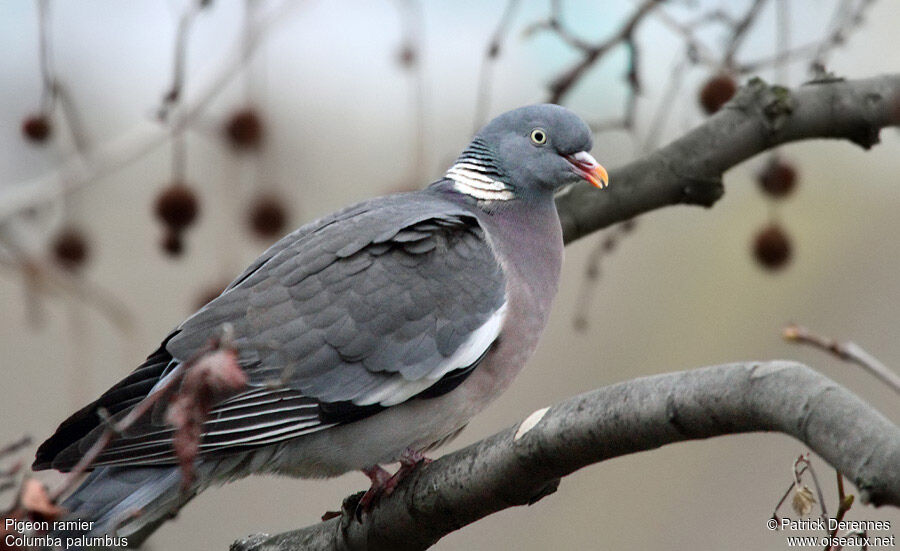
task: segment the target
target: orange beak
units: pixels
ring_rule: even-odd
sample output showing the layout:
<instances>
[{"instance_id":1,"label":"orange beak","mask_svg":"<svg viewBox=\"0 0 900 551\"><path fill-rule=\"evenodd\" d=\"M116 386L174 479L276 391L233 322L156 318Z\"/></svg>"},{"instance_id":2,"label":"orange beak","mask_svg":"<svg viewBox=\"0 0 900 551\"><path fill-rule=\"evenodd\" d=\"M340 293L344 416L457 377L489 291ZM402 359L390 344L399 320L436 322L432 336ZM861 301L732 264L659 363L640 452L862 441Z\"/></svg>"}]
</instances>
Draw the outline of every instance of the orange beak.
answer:
<instances>
[{"instance_id":1,"label":"orange beak","mask_svg":"<svg viewBox=\"0 0 900 551\"><path fill-rule=\"evenodd\" d=\"M608 185L609 179L606 169L597 162L589 153L582 151L565 157L572 167L574 171L596 187L602 189Z\"/></svg>"}]
</instances>

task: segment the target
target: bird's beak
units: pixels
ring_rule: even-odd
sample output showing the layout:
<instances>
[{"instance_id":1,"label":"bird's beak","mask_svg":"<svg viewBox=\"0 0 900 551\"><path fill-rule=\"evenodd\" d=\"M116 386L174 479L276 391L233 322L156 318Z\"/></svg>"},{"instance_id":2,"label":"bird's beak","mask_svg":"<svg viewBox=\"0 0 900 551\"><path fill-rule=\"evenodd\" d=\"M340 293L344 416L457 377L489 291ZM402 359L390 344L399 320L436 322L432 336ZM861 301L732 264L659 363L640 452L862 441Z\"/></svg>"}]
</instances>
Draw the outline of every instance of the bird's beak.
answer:
<instances>
[{"instance_id":1,"label":"bird's beak","mask_svg":"<svg viewBox=\"0 0 900 551\"><path fill-rule=\"evenodd\" d=\"M601 189L607 186L609 181L608 174L604 167L599 164L589 153L583 151L570 155L566 155L565 158L570 164L574 171L596 187Z\"/></svg>"}]
</instances>

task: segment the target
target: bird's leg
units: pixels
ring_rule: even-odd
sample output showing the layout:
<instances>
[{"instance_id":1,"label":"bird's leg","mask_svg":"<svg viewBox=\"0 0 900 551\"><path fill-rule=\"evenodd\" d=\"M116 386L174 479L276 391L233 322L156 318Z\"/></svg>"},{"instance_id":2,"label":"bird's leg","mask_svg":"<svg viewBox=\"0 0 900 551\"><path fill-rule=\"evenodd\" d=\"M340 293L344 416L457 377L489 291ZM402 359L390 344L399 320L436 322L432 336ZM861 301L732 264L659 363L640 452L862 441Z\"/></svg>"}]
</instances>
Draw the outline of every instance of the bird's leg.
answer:
<instances>
[{"instance_id":1,"label":"bird's leg","mask_svg":"<svg viewBox=\"0 0 900 551\"><path fill-rule=\"evenodd\" d=\"M399 458L400 466L394 476L378 465L362 469L362 471L372 482L371 486L360 499L356 509L356 516L359 521L362 512L369 512L380 497L391 494L398 484L421 464L427 464L433 461L425 456L420 452L407 447Z\"/></svg>"},{"instance_id":2,"label":"bird's leg","mask_svg":"<svg viewBox=\"0 0 900 551\"><path fill-rule=\"evenodd\" d=\"M396 472L386 483L383 491L384 495L390 495L399 483L411 473L420 465L428 464L434 461L418 451L408 448L399 457L400 466Z\"/></svg>"},{"instance_id":3,"label":"bird's leg","mask_svg":"<svg viewBox=\"0 0 900 551\"><path fill-rule=\"evenodd\" d=\"M359 517L361 511L366 512L370 511L375 502L380 496L386 492L390 483L393 478L388 471L376 464L370 467L364 468L361 470L371 480L371 486L365 493L360 500L357 507L357 517ZM393 490L393 484L389 489Z\"/></svg>"},{"instance_id":4,"label":"bird's leg","mask_svg":"<svg viewBox=\"0 0 900 551\"><path fill-rule=\"evenodd\" d=\"M388 495L398 483L416 469L420 465L426 465L434 461L427 457L422 453L408 447L401 455L399 459L400 467L396 473L391 478L389 484L389 488Z\"/></svg>"}]
</instances>

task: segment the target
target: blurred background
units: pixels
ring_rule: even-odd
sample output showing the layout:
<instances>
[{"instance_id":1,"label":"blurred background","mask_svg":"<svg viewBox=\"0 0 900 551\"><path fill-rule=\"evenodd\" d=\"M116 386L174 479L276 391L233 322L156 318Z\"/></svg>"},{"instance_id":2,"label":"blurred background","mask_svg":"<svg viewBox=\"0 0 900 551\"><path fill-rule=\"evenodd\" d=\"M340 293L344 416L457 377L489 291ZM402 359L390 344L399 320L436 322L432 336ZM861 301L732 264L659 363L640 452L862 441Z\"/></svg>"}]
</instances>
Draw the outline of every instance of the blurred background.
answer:
<instances>
[{"instance_id":1,"label":"blurred background","mask_svg":"<svg viewBox=\"0 0 900 551\"><path fill-rule=\"evenodd\" d=\"M816 61L843 78L861 78L900 70L900 4L893 0L633 1L497 2L214 1L13 1L0 3L0 407L0 444L31 434L34 440L23 459L66 417L136 367L169 331L215 293L281 234L339 207L383 193L422 187L442 174L481 122L518 105L557 99L597 127L593 156L612 169L696 126L752 74L793 87L811 78ZM867 152L845 142L818 141L792 145L749 161L725 175L726 195L712 210L680 206L656 212L569 245L559 298L539 351L511 388L446 449L456 449L518 422L533 411L580 392L641 376L740 360L788 358L805 362L858 393L896 423L900 416L897 395L866 373L814 350L783 342L780 329L792 321L861 345L889 365L900 365L900 341L897 337L900 253L895 241L900 194L900 135L885 130L882 144ZM792 465L805 446L783 435L756 434L680 444L591 466L563 480L558 492L531 507L503 511L443 539L435 549L785 548L785 533L770 533L764 525L792 478ZM235 539L254 532L273 533L314 523L345 496L368 486L364 476L356 472L330 481L309 481L256 477L205 492L148 542L151 549L225 549ZM565 90L552 85L585 58L585 50L614 37L639 8L650 6L627 41L616 41ZM900 521L898 510L878 510L856 503L847 519ZM834 473L823 461L812 459L832 513L836 507ZM36 475L52 487L60 481L57 473Z\"/></svg>"}]
</instances>

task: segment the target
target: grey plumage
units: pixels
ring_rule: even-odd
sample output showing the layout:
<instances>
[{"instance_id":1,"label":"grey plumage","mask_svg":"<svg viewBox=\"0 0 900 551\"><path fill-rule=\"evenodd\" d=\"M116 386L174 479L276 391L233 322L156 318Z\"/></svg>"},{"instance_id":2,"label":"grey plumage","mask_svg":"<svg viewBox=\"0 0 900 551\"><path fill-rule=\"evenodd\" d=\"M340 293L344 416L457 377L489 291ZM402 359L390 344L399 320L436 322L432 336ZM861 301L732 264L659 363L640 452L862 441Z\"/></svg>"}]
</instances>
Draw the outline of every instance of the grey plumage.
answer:
<instances>
[{"instance_id":1,"label":"grey plumage","mask_svg":"<svg viewBox=\"0 0 900 551\"><path fill-rule=\"evenodd\" d=\"M249 387L216 403L203 427L197 483L185 497L178 492L178 471L162 402L106 448L94 464L98 468L65 504L98 520L96 532L118 529L143 536L205 486L258 472L275 472L299 476L327 476L396 460L404 449L424 450L450 438L507 385L531 353L545 322L556 287L562 253L561 233L552 198L556 189L590 174L592 179L602 171L589 155L591 132L573 113L554 105L521 108L498 117L479 133L444 177L424 191L372 199L306 225L274 244L215 299L177 327L143 365L93 403L69 418L38 450L34 468L70 469L105 429L96 414L100 406L119 419L180 363L193 356L225 323L232 325L241 366L249 377ZM140 507L142 515L124 521L121 517L129 507ZM548 140L536 140L535 128Z\"/></svg>"}]
</instances>

